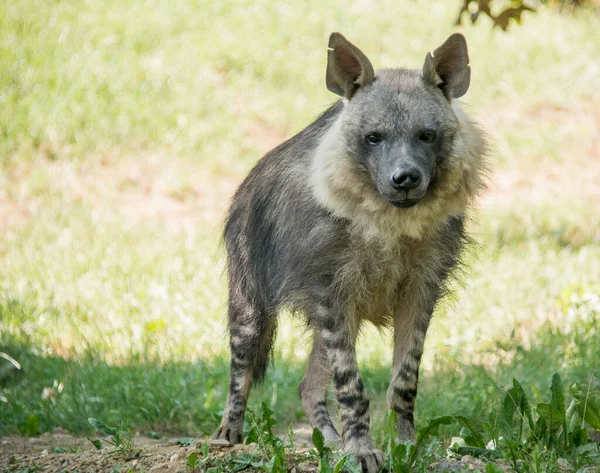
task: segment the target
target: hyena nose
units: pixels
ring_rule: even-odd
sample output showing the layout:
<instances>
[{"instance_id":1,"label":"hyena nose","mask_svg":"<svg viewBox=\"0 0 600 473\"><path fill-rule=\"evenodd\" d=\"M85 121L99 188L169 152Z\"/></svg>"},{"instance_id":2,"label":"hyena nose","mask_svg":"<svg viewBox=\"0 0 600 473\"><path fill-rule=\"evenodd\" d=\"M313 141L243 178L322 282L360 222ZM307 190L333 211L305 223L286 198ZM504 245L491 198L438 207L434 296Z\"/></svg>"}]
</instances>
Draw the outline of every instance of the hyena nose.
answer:
<instances>
[{"instance_id":1,"label":"hyena nose","mask_svg":"<svg viewBox=\"0 0 600 473\"><path fill-rule=\"evenodd\" d=\"M421 182L421 173L417 169L413 168L408 170L401 170L401 169L394 171L390 179L390 183L393 188L397 190L402 190L409 191L418 187Z\"/></svg>"}]
</instances>

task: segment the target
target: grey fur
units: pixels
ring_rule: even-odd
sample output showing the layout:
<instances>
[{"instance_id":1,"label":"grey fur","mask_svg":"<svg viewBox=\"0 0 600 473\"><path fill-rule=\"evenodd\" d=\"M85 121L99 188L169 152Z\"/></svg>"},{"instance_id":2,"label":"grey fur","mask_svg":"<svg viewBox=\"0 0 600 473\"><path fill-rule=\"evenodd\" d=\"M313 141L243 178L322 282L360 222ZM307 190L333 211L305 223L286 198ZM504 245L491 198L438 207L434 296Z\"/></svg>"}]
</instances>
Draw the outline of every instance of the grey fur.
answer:
<instances>
[{"instance_id":1,"label":"grey fur","mask_svg":"<svg viewBox=\"0 0 600 473\"><path fill-rule=\"evenodd\" d=\"M446 280L457 265L466 236L463 222L468 206L483 187L485 141L477 126L467 118L454 98L465 93L470 77L465 38L456 34L425 59L423 70L388 69L375 72L366 56L337 32L331 35L327 79L328 88L343 97L305 129L270 152L258 162L235 194L226 222L225 232L229 277L229 326L232 352L231 381L222 423L213 438L234 443L242 441L243 414L252 383L263 380L272 346L278 311L284 307L304 315L315 336L308 369L300 387L301 402L312 425L321 429L329 440L336 441L339 436L331 421L325 401L328 386L333 378L341 419L341 450L352 453L367 472L379 471L385 456L373 446L370 435L369 401L356 363L355 342L363 321L394 328L394 360L388 402L398 415L398 439L414 439L413 413L419 366L428 325L437 301L444 295Z\"/></svg>"}]
</instances>

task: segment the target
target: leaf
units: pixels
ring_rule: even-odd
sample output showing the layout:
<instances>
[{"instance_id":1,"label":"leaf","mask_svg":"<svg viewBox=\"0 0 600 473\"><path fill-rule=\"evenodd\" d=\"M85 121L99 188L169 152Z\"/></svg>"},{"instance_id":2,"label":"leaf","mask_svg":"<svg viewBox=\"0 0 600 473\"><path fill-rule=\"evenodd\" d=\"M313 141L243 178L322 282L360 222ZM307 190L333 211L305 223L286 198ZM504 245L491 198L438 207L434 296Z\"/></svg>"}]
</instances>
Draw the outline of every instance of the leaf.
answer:
<instances>
[{"instance_id":1,"label":"leaf","mask_svg":"<svg viewBox=\"0 0 600 473\"><path fill-rule=\"evenodd\" d=\"M588 440L587 431L579 425L575 425L569 433L568 437L569 445L576 448L587 444Z\"/></svg>"},{"instance_id":2,"label":"leaf","mask_svg":"<svg viewBox=\"0 0 600 473\"><path fill-rule=\"evenodd\" d=\"M255 428L254 426L247 435L245 443L248 444L254 443L258 443L259 437L256 426Z\"/></svg>"},{"instance_id":3,"label":"leaf","mask_svg":"<svg viewBox=\"0 0 600 473\"><path fill-rule=\"evenodd\" d=\"M560 414L560 422L563 428L563 432L558 436L563 438L563 446L566 450L568 439L568 427L565 404L564 388L562 380L559 374L555 373L552 378L551 391L551 404Z\"/></svg>"},{"instance_id":4,"label":"leaf","mask_svg":"<svg viewBox=\"0 0 600 473\"><path fill-rule=\"evenodd\" d=\"M266 432L273 436L272 431L273 426L277 423L273 416L273 412L268 406L266 402L262 402L261 407L261 412L262 416L263 426Z\"/></svg>"},{"instance_id":5,"label":"leaf","mask_svg":"<svg viewBox=\"0 0 600 473\"><path fill-rule=\"evenodd\" d=\"M194 470L196 466L198 459L198 454L195 452L193 452L188 455L186 462L186 465L192 470Z\"/></svg>"},{"instance_id":6,"label":"leaf","mask_svg":"<svg viewBox=\"0 0 600 473\"><path fill-rule=\"evenodd\" d=\"M592 427L596 430L600 432L600 395L595 392L590 392L586 386L585 390L579 383L575 383L570 389L576 401L575 407L580 416Z\"/></svg>"},{"instance_id":7,"label":"leaf","mask_svg":"<svg viewBox=\"0 0 600 473\"><path fill-rule=\"evenodd\" d=\"M36 436L40 433L39 430L39 421L38 417L34 414L29 414L26 420L23 424L19 429L22 435L27 436L32 436L30 437Z\"/></svg>"},{"instance_id":8,"label":"leaf","mask_svg":"<svg viewBox=\"0 0 600 473\"><path fill-rule=\"evenodd\" d=\"M404 442L403 444L398 444L391 452L390 458L392 470L395 473L409 473L410 470L407 463L408 451L407 446Z\"/></svg>"},{"instance_id":9,"label":"leaf","mask_svg":"<svg viewBox=\"0 0 600 473\"><path fill-rule=\"evenodd\" d=\"M397 415L394 410L390 410L387 418L386 425L386 434L389 441L389 448L392 452L395 447L396 443L396 438L398 430L397 429Z\"/></svg>"},{"instance_id":10,"label":"leaf","mask_svg":"<svg viewBox=\"0 0 600 473\"><path fill-rule=\"evenodd\" d=\"M97 450L103 449L102 448L102 444L100 440L96 439L91 439L93 438L88 437L88 439L94 446Z\"/></svg>"},{"instance_id":11,"label":"leaf","mask_svg":"<svg viewBox=\"0 0 600 473\"><path fill-rule=\"evenodd\" d=\"M110 435L114 436L118 435L118 431L116 428L108 426L101 421L97 419L93 418L88 418L88 423L92 426L99 430L105 435Z\"/></svg>"},{"instance_id":12,"label":"leaf","mask_svg":"<svg viewBox=\"0 0 600 473\"><path fill-rule=\"evenodd\" d=\"M469 446L456 446L451 450L462 456L467 455L480 458L491 459L502 458L503 454L497 450L493 450L486 448L475 447Z\"/></svg>"},{"instance_id":13,"label":"leaf","mask_svg":"<svg viewBox=\"0 0 600 473\"><path fill-rule=\"evenodd\" d=\"M157 432L153 431L148 431L146 434L149 438L154 439L159 439L161 438L161 434Z\"/></svg>"},{"instance_id":14,"label":"leaf","mask_svg":"<svg viewBox=\"0 0 600 473\"><path fill-rule=\"evenodd\" d=\"M518 406L522 414L527 418L530 428L533 428L534 425L532 413L528 398L524 390L520 384L516 379L513 379L513 383L514 389L518 396L519 400Z\"/></svg>"},{"instance_id":15,"label":"leaf","mask_svg":"<svg viewBox=\"0 0 600 473\"><path fill-rule=\"evenodd\" d=\"M551 391L552 396L551 399L551 405L557 409L561 413L562 417L566 415L565 403L564 388L561 377L558 373L555 373L552 378Z\"/></svg>"},{"instance_id":16,"label":"leaf","mask_svg":"<svg viewBox=\"0 0 600 473\"><path fill-rule=\"evenodd\" d=\"M347 458L348 457L344 456L338 461L334 467L333 472L334 473L341 473L343 469L345 464L346 464Z\"/></svg>"},{"instance_id":17,"label":"leaf","mask_svg":"<svg viewBox=\"0 0 600 473\"><path fill-rule=\"evenodd\" d=\"M196 440L196 438L186 437L185 437L177 440L176 443L183 446L192 445Z\"/></svg>"},{"instance_id":18,"label":"leaf","mask_svg":"<svg viewBox=\"0 0 600 473\"><path fill-rule=\"evenodd\" d=\"M464 426L471 432L472 436L464 438L469 445L476 447L484 448L486 445L482 432L477 428L474 422L470 419L466 417L462 416L454 416L454 419Z\"/></svg>"},{"instance_id":19,"label":"leaf","mask_svg":"<svg viewBox=\"0 0 600 473\"><path fill-rule=\"evenodd\" d=\"M279 455L274 455L269 462L265 465L269 473L286 473L285 462L284 464L283 458Z\"/></svg>"},{"instance_id":20,"label":"leaf","mask_svg":"<svg viewBox=\"0 0 600 473\"><path fill-rule=\"evenodd\" d=\"M488 462L486 465L485 469L486 473L504 473L502 469L497 465L491 462Z\"/></svg>"},{"instance_id":21,"label":"leaf","mask_svg":"<svg viewBox=\"0 0 600 473\"><path fill-rule=\"evenodd\" d=\"M539 416L543 418L548 424L549 431L554 433L562 424L562 414L557 408L550 404L546 403L539 403L536 409Z\"/></svg>"},{"instance_id":22,"label":"leaf","mask_svg":"<svg viewBox=\"0 0 600 473\"><path fill-rule=\"evenodd\" d=\"M596 443L588 443L577 448L577 454L584 458L595 460L596 462L600 461L600 444Z\"/></svg>"},{"instance_id":23,"label":"leaf","mask_svg":"<svg viewBox=\"0 0 600 473\"><path fill-rule=\"evenodd\" d=\"M417 436L417 440L415 444L414 449L411 454L408 463L409 467L412 466L419 449L425 439L431 435L436 435L439 429L440 425L447 425L451 424L453 419L452 416L442 416L431 420L425 427L420 429Z\"/></svg>"},{"instance_id":24,"label":"leaf","mask_svg":"<svg viewBox=\"0 0 600 473\"><path fill-rule=\"evenodd\" d=\"M508 390L501 406L500 426L506 435L511 437L514 436L513 427L513 416L517 412L519 421L519 433L516 439L520 440L523 432L524 424L526 418L532 431L534 427L533 418L530 405L526 394L519 382L513 378L513 388Z\"/></svg>"},{"instance_id":25,"label":"leaf","mask_svg":"<svg viewBox=\"0 0 600 473\"><path fill-rule=\"evenodd\" d=\"M319 454L320 458L321 457L323 456L324 442L324 437L322 433L318 428L314 428L312 434L312 441Z\"/></svg>"}]
</instances>

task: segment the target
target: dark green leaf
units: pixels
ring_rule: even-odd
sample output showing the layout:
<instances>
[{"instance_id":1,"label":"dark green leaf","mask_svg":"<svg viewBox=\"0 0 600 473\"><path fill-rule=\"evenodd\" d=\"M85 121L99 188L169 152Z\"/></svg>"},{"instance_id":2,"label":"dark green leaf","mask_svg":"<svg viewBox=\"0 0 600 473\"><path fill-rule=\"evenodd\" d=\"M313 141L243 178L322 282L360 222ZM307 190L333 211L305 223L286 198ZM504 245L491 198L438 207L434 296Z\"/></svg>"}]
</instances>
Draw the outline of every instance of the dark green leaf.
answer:
<instances>
[{"instance_id":1,"label":"dark green leaf","mask_svg":"<svg viewBox=\"0 0 600 473\"><path fill-rule=\"evenodd\" d=\"M312 440L313 444L322 458L323 455L324 441L324 437L322 433L318 428L314 428L312 434Z\"/></svg>"},{"instance_id":2,"label":"dark green leaf","mask_svg":"<svg viewBox=\"0 0 600 473\"><path fill-rule=\"evenodd\" d=\"M576 401L575 407L582 418L592 427L596 430L600 432L600 394L590 391L587 387L583 388L578 382L571 387L571 391Z\"/></svg>"},{"instance_id":3,"label":"dark green leaf","mask_svg":"<svg viewBox=\"0 0 600 473\"><path fill-rule=\"evenodd\" d=\"M587 431L577 424L569 433L569 445L573 447L579 447L586 444L588 440Z\"/></svg>"},{"instance_id":4,"label":"dark green leaf","mask_svg":"<svg viewBox=\"0 0 600 473\"><path fill-rule=\"evenodd\" d=\"M454 416L454 419L468 429L472 434L469 438L468 444L475 447L485 448L486 443L482 433L480 429L478 429L474 422L470 419L466 417L462 416ZM466 442L467 437L465 437Z\"/></svg>"},{"instance_id":5,"label":"dark green leaf","mask_svg":"<svg viewBox=\"0 0 600 473\"><path fill-rule=\"evenodd\" d=\"M408 473L410 470L407 463L407 459L408 453L406 444L399 444L391 451L391 457L392 471L395 473Z\"/></svg>"},{"instance_id":6,"label":"dark green leaf","mask_svg":"<svg viewBox=\"0 0 600 473\"><path fill-rule=\"evenodd\" d=\"M441 425L447 425L451 424L453 419L452 416L443 416L433 419L423 428L419 429L416 442L413 450L408 461L409 467L411 467L420 448L425 439L432 435L436 435Z\"/></svg>"},{"instance_id":7,"label":"dark green leaf","mask_svg":"<svg viewBox=\"0 0 600 473\"><path fill-rule=\"evenodd\" d=\"M97 450L100 450L102 448L102 444L100 440L96 439L93 439L88 437L88 439L94 446Z\"/></svg>"},{"instance_id":8,"label":"dark green leaf","mask_svg":"<svg viewBox=\"0 0 600 473\"><path fill-rule=\"evenodd\" d=\"M486 473L504 473L502 469L497 465L491 462L488 462L486 465L485 469Z\"/></svg>"},{"instance_id":9,"label":"dark green leaf","mask_svg":"<svg viewBox=\"0 0 600 473\"><path fill-rule=\"evenodd\" d=\"M99 430L105 435L110 435L114 436L118 434L118 432L116 428L108 426L101 421L97 419L93 418L88 418L88 423L92 426Z\"/></svg>"},{"instance_id":10,"label":"dark green leaf","mask_svg":"<svg viewBox=\"0 0 600 473\"><path fill-rule=\"evenodd\" d=\"M566 415L565 401L564 392L564 388L561 377L558 373L555 373L552 378L551 391L552 396L551 399L551 405L557 409L561 413L562 417Z\"/></svg>"},{"instance_id":11,"label":"dark green leaf","mask_svg":"<svg viewBox=\"0 0 600 473\"><path fill-rule=\"evenodd\" d=\"M334 467L333 472L334 473L341 473L343 469L345 464L346 464L347 458L348 457L344 456L338 461Z\"/></svg>"},{"instance_id":12,"label":"dark green leaf","mask_svg":"<svg viewBox=\"0 0 600 473\"><path fill-rule=\"evenodd\" d=\"M562 424L562 415L560 411L552 405L547 403L539 403L536 409L539 416L543 418L547 423L550 432L555 432Z\"/></svg>"},{"instance_id":13,"label":"dark green leaf","mask_svg":"<svg viewBox=\"0 0 600 473\"><path fill-rule=\"evenodd\" d=\"M27 436L35 436L39 435L40 431L39 427L39 421L38 417L34 414L29 414L26 420L19 429L22 435Z\"/></svg>"},{"instance_id":14,"label":"dark green leaf","mask_svg":"<svg viewBox=\"0 0 600 473\"><path fill-rule=\"evenodd\" d=\"M504 457L501 451L484 448L468 446L455 446L452 450L461 456L468 455L475 457L489 459L494 459Z\"/></svg>"},{"instance_id":15,"label":"dark green leaf","mask_svg":"<svg viewBox=\"0 0 600 473\"><path fill-rule=\"evenodd\" d=\"M192 452L187 458L186 464L189 468L193 470L196 466L198 459L198 455L196 452Z\"/></svg>"}]
</instances>

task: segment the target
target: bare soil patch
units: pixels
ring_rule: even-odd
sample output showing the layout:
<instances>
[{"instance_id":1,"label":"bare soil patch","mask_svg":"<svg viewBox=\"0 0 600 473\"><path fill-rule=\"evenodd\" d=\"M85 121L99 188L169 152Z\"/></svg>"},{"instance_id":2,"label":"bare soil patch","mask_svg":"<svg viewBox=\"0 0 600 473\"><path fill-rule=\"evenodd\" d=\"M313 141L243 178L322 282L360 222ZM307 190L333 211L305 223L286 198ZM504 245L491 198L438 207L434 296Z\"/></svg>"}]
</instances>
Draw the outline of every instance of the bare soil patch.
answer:
<instances>
[{"instance_id":1,"label":"bare soil patch","mask_svg":"<svg viewBox=\"0 0 600 473\"><path fill-rule=\"evenodd\" d=\"M61 432L57 432L34 438L13 436L0 438L0 472L76 472L80 473L117 472L125 472L186 473L203 471L201 467L191 470L187 464L188 457L194 452L201 458L201 438L191 445L183 445L175 439L156 440L143 436L135 436L133 450L128 454L115 453L114 449L107 447L97 450L87 438L77 437ZM444 458L434 462L429 466L428 470L435 473L486 472L486 461L467 455L461 458ZM307 456L308 448L302 447L288 454L286 464L287 470L293 473L315 473L319 470L316 460ZM257 451L257 444L229 446L209 446L209 454L212 460L223 460L228 457L237 456ZM505 472L514 471L508 462L501 460L494 462ZM563 461L560 471L569 472L570 465ZM249 466L242 471L248 472L258 472L263 470ZM588 468L587 473L598 473L598 468Z\"/></svg>"},{"instance_id":2,"label":"bare soil patch","mask_svg":"<svg viewBox=\"0 0 600 473\"><path fill-rule=\"evenodd\" d=\"M135 436L133 450L127 454L116 453L112 447L107 447L97 450L87 438L77 437L61 432L35 437L25 437L11 436L0 438L0 472L77 472L81 473L116 472L127 472L133 469L137 472L170 473L188 473L192 470L187 465L187 459L194 451L201 458L200 444L205 439L200 439L189 445L181 444L176 438L156 440L143 436ZM256 444L231 446L210 446L209 454L212 459L222 460L229 456L253 452L258 448ZM317 472L317 464L313 461L306 461L306 448L301 448L289 457L289 472L294 470L298 473ZM249 472L262 470L250 467L243 470Z\"/></svg>"}]
</instances>

